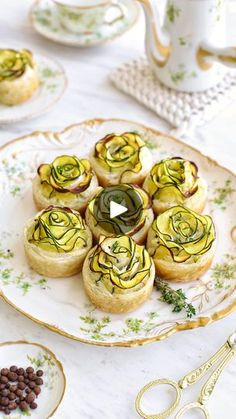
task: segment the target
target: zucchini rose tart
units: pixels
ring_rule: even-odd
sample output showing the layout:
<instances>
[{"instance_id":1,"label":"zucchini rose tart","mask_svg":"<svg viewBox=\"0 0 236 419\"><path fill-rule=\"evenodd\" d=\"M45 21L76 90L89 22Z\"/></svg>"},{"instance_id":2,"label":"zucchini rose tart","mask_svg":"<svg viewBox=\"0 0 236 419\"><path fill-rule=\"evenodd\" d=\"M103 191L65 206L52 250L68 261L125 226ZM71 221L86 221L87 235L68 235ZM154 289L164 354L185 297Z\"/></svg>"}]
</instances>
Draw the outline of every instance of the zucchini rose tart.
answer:
<instances>
[{"instance_id":1,"label":"zucchini rose tart","mask_svg":"<svg viewBox=\"0 0 236 419\"><path fill-rule=\"evenodd\" d=\"M152 291L155 274L155 269L153 261L144 246L138 245L129 237L125 236L116 236L118 237L101 238L99 243L89 252L85 260L82 273L85 290L88 296L94 305L100 309L107 312L118 313L128 312L134 310L147 300Z\"/></svg>"},{"instance_id":2,"label":"zucchini rose tart","mask_svg":"<svg viewBox=\"0 0 236 419\"><path fill-rule=\"evenodd\" d=\"M144 182L143 187L149 194L153 200L153 208L155 213L157 214L161 213L171 207L177 205L183 205L201 214L205 206L207 197L207 188L206 183L202 178L198 176L198 168L193 162L177 157L173 158L166 159L154 165Z\"/></svg>"},{"instance_id":3,"label":"zucchini rose tart","mask_svg":"<svg viewBox=\"0 0 236 419\"><path fill-rule=\"evenodd\" d=\"M88 206L85 214L86 222L90 227L96 241L99 241L100 236L113 236L125 234L134 239L137 243L142 244L145 240L149 229L154 218L153 212L151 206L151 201L149 195L143 190L137 186L130 184L118 184L120 185L110 186L106 188L100 188L100 189ZM119 215L112 217L111 208L112 202L122 205L126 210Z\"/></svg>"},{"instance_id":4,"label":"zucchini rose tart","mask_svg":"<svg viewBox=\"0 0 236 419\"><path fill-rule=\"evenodd\" d=\"M39 210L47 207L50 205L55 205L66 206L80 211L84 210L92 196L95 192L98 186L97 178L91 167L90 162L86 159L79 159L75 156L64 155L57 157L51 164L41 164L38 169L38 173L33 182L33 195L36 206Z\"/></svg>"},{"instance_id":5,"label":"zucchini rose tart","mask_svg":"<svg viewBox=\"0 0 236 419\"><path fill-rule=\"evenodd\" d=\"M134 183L140 185L147 175L152 165L152 158L150 152L142 138L137 133L129 132L121 134L110 134L96 143L95 148L91 153L90 160L95 171L99 179L100 184L105 187L109 185L115 185L119 183Z\"/></svg>"},{"instance_id":6,"label":"zucchini rose tart","mask_svg":"<svg viewBox=\"0 0 236 419\"><path fill-rule=\"evenodd\" d=\"M24 102L30 98L39 87L39 82L36 64L30 51L26 50L0 49L0 103L7 105L16 105Z\"/></svg>"},{"instance_id":7,"label":"zucchini rose tart","mask_svg":"<svg viewBox=\"0 0 236 419\"><path fill-rule=\"evenodd\" d=\"M68 208L58 207L51 206L37 214L35 218L31 219L27 224L24 230L24 245L26 256L30 266L38 273L50 277L64 277L71 276L81 271L84 260L88 252L92 246L92 235L79 213Z\"/></svg>"},{"instance_id":8,"label":"zucchini rose tart","mask_svg":"<svg viewBox=\"0 0 236 419\"><path fill-rule=\"evenodd\" d=\"M194 281L204 274L211 265L215 253L216 241L215 243L216 235L214 225L210 216L206 215L200 215L191 210L181 206L175 206L159 215L154 221L148 235L147 244L147 248L155 263L157 275L163 279L180 282Z\"/></svg>"}]
</instances>

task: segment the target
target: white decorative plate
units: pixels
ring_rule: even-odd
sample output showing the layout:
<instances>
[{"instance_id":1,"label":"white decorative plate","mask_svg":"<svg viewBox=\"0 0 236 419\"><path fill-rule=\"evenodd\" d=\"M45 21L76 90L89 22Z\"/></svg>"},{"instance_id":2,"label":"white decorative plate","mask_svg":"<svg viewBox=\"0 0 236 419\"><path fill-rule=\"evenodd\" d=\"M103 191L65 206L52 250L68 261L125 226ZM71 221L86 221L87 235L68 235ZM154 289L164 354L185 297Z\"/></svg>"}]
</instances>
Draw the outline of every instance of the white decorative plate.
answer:
<instances>
[{"instance_id":1,"label":"white decorative plate","mask_svg":"<svg viewBox=\"0 0 236 419\"><path fill-rule=\"evenodd\" d=\"M132 27L136 22L139 15L139 6L137 2L133 0L119 0L125 11L124 18L116 21L112 24L103 24L100 29L91 34L75 34L68 31L62 27L59 21L55 5L52 0L36 0L30 12L30 19L35 30L43 36L55 42L65 45L84 47L91 46L104 43L120 36ZM112 14L110 19L112 20Z\"/></svg>"},{"instance_id":2,"label":"white decorative plate","mask_svg":"<svg viewBox=\"0 0 236 419\"><path fill-rule=\"evenodd\" d=\"M47 419L52 417L59 406L64 396L66 385L66 380L62 365L51 351L47 348L39 344L23 341L17 341L15 342L8 342L0 343L0 351L1 367L5 367L9 368L12 365L25 368L32 366L35 370L40 369L44 371L43 379L44 383L42 387L42 391L36 400L38 407L36 410L30 410L24 414L18 409L17 409L7 416L0 412L0 419L23 419L28 416L32 419Z\"/></svg>"},{"instance_id":3,"label":"white decorative plate","mask_svg":"<svg viewBox=\"0 0 236 419\"><path fill-rule=\"evenodd\" d=\"M39 54L33 54L38 65L38 71L40 82L40 87L30 99L21 104L13 106L8 106L0 104L0 124L8 124L33 118L46 112L60 99L64 92L67 85L67 80L63 69L60 64L53 59Z\"/></svg>"},{"instance_id":4,"label":"white decorative plate","mask_svg":"<svg viewBox=\"0 0 236 419\"><path fill-rule=\"evenodd\" d=\"M106 346L133 346L165 338L177 331L205 325L228 314L236 308L236 176L232 173L198 151L173 138L137 123L120 120L91 120L70 127L60 133L38 132L18 139L3 147L0 151L2 202L0 213L1 223L0 231L1 245L0 253L1 269L0 278L1 294L4 300L29 318L65 336L88 343ZM188 298L196 308L197 314L193 319L187 319L184 311L178 314L172 312L172 307L160 301L160 294L154 289L151 297L144 305L134 312L122 315L106 314L94 308L85 295L80 275L67 279L51 279L40 276L28 268L24 254L22 232L24 223L37 212L33 202L31 188L31 180L35 175L36 169L40 163L49 161L63 153L73 153L85 158L97 140L112 132L123 132L125 131L138 131L145 139L147 144L152 150L154 163L167 156L181 156L196 162L209 187L209 200L205 213L211 214L217 227L218 247L212 267L202 279L193 283L176 284L176 288L182 287Z\"/></svg>"}]
</instances>

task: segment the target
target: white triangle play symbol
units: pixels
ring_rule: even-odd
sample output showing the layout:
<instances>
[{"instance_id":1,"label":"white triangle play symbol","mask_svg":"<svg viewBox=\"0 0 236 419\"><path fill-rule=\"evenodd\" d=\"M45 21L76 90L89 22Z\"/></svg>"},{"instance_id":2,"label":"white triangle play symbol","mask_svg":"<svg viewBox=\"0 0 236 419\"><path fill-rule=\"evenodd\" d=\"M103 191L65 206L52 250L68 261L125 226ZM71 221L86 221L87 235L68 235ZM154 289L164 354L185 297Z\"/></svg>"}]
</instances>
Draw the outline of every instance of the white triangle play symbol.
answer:
<instances>
[{"instance_id":1,"label":"white triangle play symbol","mask_svg":"<svg viewBox=\"0 0 236 419\"><path fill-rule=\"evenodd\" d=\"M110 217L111 219L120 215L124 213L129 210L124 206L119 204L113 201L111 201L110 204Z\"/></svg>"}]
</instances>

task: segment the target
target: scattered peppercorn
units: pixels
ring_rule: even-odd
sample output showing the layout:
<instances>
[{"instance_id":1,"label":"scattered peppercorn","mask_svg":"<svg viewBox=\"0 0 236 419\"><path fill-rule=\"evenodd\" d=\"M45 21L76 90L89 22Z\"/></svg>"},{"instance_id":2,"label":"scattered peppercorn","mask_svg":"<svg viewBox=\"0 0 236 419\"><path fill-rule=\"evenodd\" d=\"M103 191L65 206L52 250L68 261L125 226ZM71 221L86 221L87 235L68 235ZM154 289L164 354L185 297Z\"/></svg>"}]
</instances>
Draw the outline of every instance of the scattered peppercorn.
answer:
<instances>
[{"instance_id":1,"label":"scattered peppercorn","mask_svg":"<svg viewBox=\"0 0 236 419\"><path fill-rule=\"evenodd\" d=\"M43 385L43 379L41 378L37 378L35 381L36 384L40 386Z\"/></svg>"},{"instance_id":2,"label":"scattered peppercorn","mask_svg":"<svg viewBox=\"0 0 236 419\"><path fill-rule=\"evenodd\" d=\"M19 389L17 389L15 393L18 397L21 397L23 395L23 391Z\"/></svg>"},{"instance_id":3,"label":"scattered peppercorn","mask_svg":"<svg viewBox=\"0 0 236 419\"><path fill-rule=\"evenodd\" d=\"M33 381L37 379L37 375L35 373L32 373L28 374L28 377L30 381Z\"/></svg>"},{"instance_id":4,"label":"scattered peppercorn","mask_svg":"<svg viewBox=\"0 0 236 419\"><path fill-rule=\"evenodd\" d=\"M4 369L1 369L1 375L3 376L7 376L9 372L10 371L6 368L2 368Z\"/></svg>"},{"instance_id":5,"label":"scattered peppercorn","mask_svg":"<svg viewBox=\"0 0 236 419\"><path fill-rule=\"evenodd\" d=\"M23 368L19 368L17 371L17 374L20 375L24 375L25 371Z\"/></svg>"},{"instance_id":6,"label":"scattered peppercorn","mask_svg":"<svg viewBox=\"0 0 236 419\"><path fill-rule=\"evenodd\" d=\"M18 385L18 389L23 390L26 388L26 384L23 382L19 382Z\"/></svg>"},{"instance_id":7,"label":"scattered peppercorn","mask_svg":"<svg viewBox=\"0 0 236 419\"><path fill-rule=\"evenodd\" d=\"M35 386L33 390L36 395L36 396L40 394L41 392L41 388L38 386L36 386L36 388Z\"/></svg>"},{"instance_id":8,"label":"scattered peppercorn","mask_svg":"<svg viewBox=\"0 0 236 419\"><path fill-rule=\"evenodd\" d=\"M16 397L15 393L11 392L10 392L8 396L9 400L13 401L13 399L14 401Z\"/></svg>"},{"instance_id":9,"label":"scattered peppercorn","mask_svg":"<svg viewBox=\"0 0 236 419\"><path fill-rule=\"evenodd\" d=\"M12 372L10 371L7 376L9 380L9 381L14 382L16 381L18 377L16 373L14 372Z\"/></svg>"},{"instance_id":10,"label":"scattered peppercorn","mask_svg":"<svg viewBox=\"0 0 236 419\"><path fill-rule=\"evenodd\" d=\"M4 397L7 397L9 395L10 391L7 389L5 389L1 391L1 395Z\"/></svg>"},{"instance_id":11,"label":"scattered peppercorn","mask_svg":"<svg viewBox=\"0 0 236 419\"><path fill-rule=\"evenodd\" d=\"M21 368L13 365L8 368L4 368L0 369L0 412L6 415L10 415L15 409L20 408L21 411L26 412L30 409L36 409L38 406L35 400L41 392L41 388L39 387L43 385L43 379L41 378L44 374L42 370L37 370L35 371L33 367Z\"/></svg>"},{"instance_id":12,"label":"scattered peppercorn","mask_svg":"<svg viewBox=\"0 0 236 419\"><path fill-rule=\"evenodd\" d=\"M33 401L34 403L34 401L36 397L34 393L32 392L30 393L26 396L26 399L25 399L28 404L31 404Z\"/></svg>"},{"instance_id":13,"label":"scattered peppercorn","mask_svg":"<svg viewBox=\"0 0 236 419\"><path fill-rule=\"evenodd\" d=\"M36 374L38 377L42 377L44 373L43 372L42 370L38 370L36 373Z\"/></svg>"},{"instance_id":14,"label":"scattered peppercorn","mask_svg":"<svg viewBox=\"0 0 236 419\"><path fill-rule=\"evenodd\" d=\"M15 402L11 402L10 404L9 402L8 409L10 410L14 410L18 407L17 406Z\"/></svg>"},{"instance_id":15,"label":"scattered peppercorn","mask_svg":"<svg viewBox=\"0 0 236 419\"><path fill-rule=\"evenodd\" d=\"M28 409L28 405L26 401L21 401L19 405L19 408L23 411L27 411Z\"/></svg>"},{"instance_id":16,"label":"scattered peppercorn","mask_svg":"<svg viewBox=\"0 0 236 419\"><path fill-rule=\"evenodd\" d=\"M8 406L9 403L9 399L6 397L2 397L1 400L1 405L4 406Z\"/></svg>"}]
</instances>

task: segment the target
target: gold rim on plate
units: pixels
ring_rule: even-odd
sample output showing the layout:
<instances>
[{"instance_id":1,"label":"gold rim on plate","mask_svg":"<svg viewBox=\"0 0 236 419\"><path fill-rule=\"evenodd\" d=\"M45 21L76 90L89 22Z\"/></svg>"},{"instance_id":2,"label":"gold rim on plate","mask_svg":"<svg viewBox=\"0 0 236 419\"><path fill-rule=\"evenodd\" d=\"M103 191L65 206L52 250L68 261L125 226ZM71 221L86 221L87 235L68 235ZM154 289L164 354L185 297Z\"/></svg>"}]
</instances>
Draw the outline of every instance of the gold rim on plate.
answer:
<instances>
[{"instance_id":1,"label":"gold rim on plate","mask_svg":"<svg viewBox=\"0 0 236 419\"><path fill-rule=\"evenodd\" d=\"M179 331L183 331L205 326L223 318L236 310L236 297L234 300L228 307L217 312L215 312L208 316L199 317L198 319L184 322L180 324L176 323L173 327L166 332L156 336L125 341L109 342L99 342L81 338L68 333L56 326L47 323L35 318L13 304L5 295L1 289L0 292L0 297L8 304L16 310L34 322L58 334L76 341L97 346L110 347L128 347L143 346L143 345L164 339ZM26 139L43 134L56 138L60 142L60 136L66 133L76 127L88 126L93 127L108 122L120 122L137 124L145 130L152 132L155 136L162 135L166 135L180 145L185 144L169 134L165 134L151 127L139 123L139 122L116 118L105 119L101 118L96 118L94 119L86 120L80 123L71 125L59 132L54 132L36 131L32 133L15 139L7 143L0 147L0 151L10 146L14 143L26 140ZM215 160L204 154L196 148L188 144L187 147L208 160L208 162L225 170L232 176L236 177L236 174L231 170L224 167Z\"/></svg>"},{"instance_id":2,"label":"gold rim on plate","mask_svg":"<svg viewBox=\"0 0 236 419\"><path fill-rule=\"evenodd\" d=\"M0 347L14 345L18 345L25 344L35 346L40 348L49 353L51 356L56 362L62 374L63 378L63 389L62 394L58 403L56 407L50 413L45 419L48 419L52 417L55 413L59 407L64 397L67 383L66 378L66 377L62 363L58 359L56 356L50 349L43 345L38 343L23 340L19 340L17 341L12 341L0 342Z\"/></svg>"}]
</instances>

